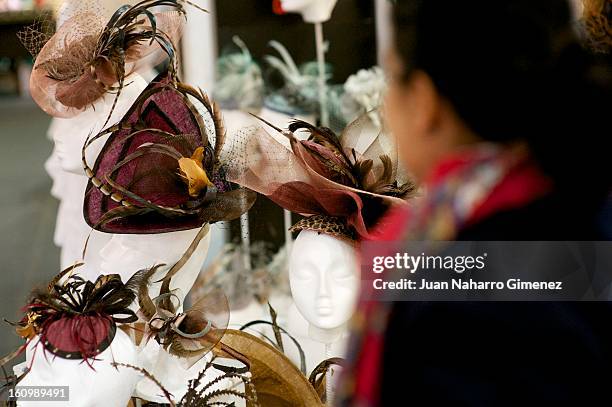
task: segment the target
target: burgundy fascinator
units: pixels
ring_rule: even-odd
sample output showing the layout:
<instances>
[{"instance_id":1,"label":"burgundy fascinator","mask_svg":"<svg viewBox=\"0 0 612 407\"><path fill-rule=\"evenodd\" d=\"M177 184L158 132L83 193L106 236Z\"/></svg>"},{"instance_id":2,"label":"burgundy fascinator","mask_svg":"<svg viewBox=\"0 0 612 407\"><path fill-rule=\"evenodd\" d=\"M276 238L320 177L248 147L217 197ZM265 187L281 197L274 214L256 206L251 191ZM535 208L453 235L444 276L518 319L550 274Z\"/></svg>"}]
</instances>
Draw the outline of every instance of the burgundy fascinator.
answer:
<instances>
[{"instance_id":1,"label":"burgundy fascinator","mask_svg":"<svg viewBox=\"0 0 612 407\"><path fill-rule=\"evenodd\" d=\"M398 169L395 143L387 133L379 131L367 114L349 125L339 137L329 128L317 127L302 121L294 121L287 130L281 130L263 121L289 141L289 149L259 126L247 132L246 165L231 177L232 181L265 195L284 209L307 216L291 230L310 230L355 240L368 237L371 229L384 212L391 206L405 204L405 199L416 189L410 181L402 182ZM300 134L308 135L306 140L300 140Z\"/></svg>"},{"instance_id":2,"label":"burgundy fascinator","mask_svg":"<svg viewBox=\"0 0 612 407\"><path fill-rule=\"evenodd\" d=\"M20 32L20 39L36 59L30 81L31 94L38 105L51 116L68 118L74 116L109 92L119 94L130 74L161 62L167 57L174 61L174 50L181 36L185 19L185 4L194 4L185 0L144 0L133 6L125 5L118 9L108 21L103 18L98 1L82 0L77 6L63 7L61 17L67 18L52 37L41 22ZM161 6L170 9L155 14L152 9Z\"/></svg>"},{"instance_id":3,"label":"burgundy fascinator","mask_svg":"<svg viewBox=\"0 0 612 407\"><path fill-rule=\"evenodd\" d=\"M154 234L199 228L205 224L236 219L251 208L256 198L255 193L227 182L225 174L234 157L224 156L225 130L217 107L201 92L177 81L171 73L167 72L158 76L139 97L120 123L109 128L87 141L83 150L84 169L90 180L85 194L84 213L88 225L102 232L124 234ZM92 170L85 159L85 149L98 139L110 135Z\"/></svg>"},{"instance_id":4,"label":"burgundy fascinator","mask_svg":"<svg viewBox=\"0 0 612 407\"><path fill-rule=\"evenodd\" d=\"M60 358L89 361L108 348L114 339L118 324L137 322L137 316L129 307L136 298L135 290L131 288L132 282L123 283L118 275L109 275L101 276L94 282L87 281L75 274L71 274L79 264L64 271L54 278L47 288L34 290L28 303L24 309L27 315L17 324L17 333L29 342L12 355L2 360L3 365L22 352L31 340L38 337L45 350Z\"/></svg>"}]
</instances>

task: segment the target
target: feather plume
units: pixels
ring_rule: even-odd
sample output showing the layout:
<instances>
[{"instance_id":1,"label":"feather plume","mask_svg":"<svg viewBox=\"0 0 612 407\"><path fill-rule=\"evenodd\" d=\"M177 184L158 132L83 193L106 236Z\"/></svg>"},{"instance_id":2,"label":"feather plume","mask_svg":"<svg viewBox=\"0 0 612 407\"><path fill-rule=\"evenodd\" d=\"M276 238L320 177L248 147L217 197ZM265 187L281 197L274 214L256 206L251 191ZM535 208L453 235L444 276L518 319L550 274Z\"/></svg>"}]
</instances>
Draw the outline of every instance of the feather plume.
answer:
<instances>
[{"instance_id":1,"label":"feather plume","mask_svg":"<svg viewBox=\"0 0 612 407\"><path fill-rule=\"evenodd\" d=\"M160 381L156 379L153 375L143 368L124 363L112 362L111 365L116 368L123 367L132 369L141 373L147 378L156 384L162 392L169 403L173 407L177 406L173 400L172 394L162 385Z\"/></svg>"},{"instance_id":2,"label":"feather plume","mask_svg":"<svg viewBox=\"0 0 612 407\"><path fill-rule=\"evenodd\" d=\"M215 365L215 357L209 362L207 362L203 369L199 372L198 376L188 382L187 390L181 400L177 401L174 400L171 393L164 387L162 383L149 372L146 369L128 364L114 362L112 365L117 368L122 367L132 369L141 373L148 379L152 381L161 391L171 406L192 407L235 406L235 404L241 400L246 400L251 405L258 406L255 389L252 384L250 378L246 375L233 372L223 372L211 380L205 381L206 376L211 372ZM227 380L236 380L244 385L249 390L249 394L232 388L214 388ZM220 400L223 396L224 400Z\"/></svg>"},{"instance_id":3,"label":"feather plume","mask_svg":"<svg viewBox=\"0 0 612 407\"><path fill-rule=\"evenodd\" d=\"M343 148L337 135L330 129L326 127L317 127L304 121L296 120L289 125L289 130L293 133L302 130L307 131L310 135L309 140L326 148L333 152L335 156L346 162L347 166L350 162L350 161L344 152Z\"/></svg>"},{"instance_id":4,"label":"feather plume","mask_svg":"<svg viewBox=\"0 0 612 407\"><path fill-rule=\"evenodd\" d=\"M156 270L162 266L157 266L149 270L140 272L130 286L139 284L137 291L140 307L140 312L147 323L147 339L154 338L165 350L174 355L183 358L201 358L213 348L221 338L226 328L227 320L220 320L229 314L227 300L222 304L224 298L215 297L216 293L212 293L195 303L192 308L181 313L176 313L181 304L174 304L171 298L176 296L169 289L172 277L164 277L159 297L151 299L149 295L149 283ZM218 315L222 315L213 322L207 316L211 314Z\"/></svg>"},{"instance_id":5,"label":"feather plume","mask_svg":"<svg viewBox=\"0 0 612 407\"><path fill-rule=\"evenodd\" d=\"M239 331L245 331L250 328L260 325L272 326L275 337L276 343L264 336L272 345L282 353L284 350L282 339L282 334L285 334L294 344L298 350L300 357L300 369L303 374L306 375L306 362L305 353L299 342L287 331L282 327L278 325L276 316L277 316L275 309L269 304L268 304L270 316L271 316L272 322L269 321L259 320L252 321L240 327Z\"/></svg>"},{"instance_id":6,"label":"feather plume","mask_svg":"<svg viewBox=\"0 0 612 407\"><path fill-rule=\"evenodd\" d=\"M165 264L160 264L149 269L145 269L138 272L131 277L126 284L126 288L132 291L137 297L140 311L144 316L146 320L150 320L154 315L156 310L155 305L149 295L149 291L148 291L150 280L152 277L160 268L165 266Z\"/></svg>"}]
</instances>

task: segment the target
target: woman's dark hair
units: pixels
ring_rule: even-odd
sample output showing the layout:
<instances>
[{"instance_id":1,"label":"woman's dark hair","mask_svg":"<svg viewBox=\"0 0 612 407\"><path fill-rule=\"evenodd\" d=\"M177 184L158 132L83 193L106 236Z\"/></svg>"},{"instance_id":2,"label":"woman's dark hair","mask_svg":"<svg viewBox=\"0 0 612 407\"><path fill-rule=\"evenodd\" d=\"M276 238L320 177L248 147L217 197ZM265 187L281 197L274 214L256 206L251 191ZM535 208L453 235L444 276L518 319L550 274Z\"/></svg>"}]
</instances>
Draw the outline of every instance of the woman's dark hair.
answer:
<instances>
[{"instance_id":1,"label":"woman's dark hair","mask_svg":"<svg viewBox=\"0 0 612 407\"><path fill-rule=\"evenodd\" d=\"M582 47L574 31L568 0L397 0L395 5L396 49L405 66L404 78L408 80L414 70L422 70L429 75L440 93L451 102L458 113L472 130L484 139L502 143L520 139L528 141L541 166L559 184L576 188L594 179L600 186L600 194L608 192L611 185L612 169L607 167L609 151L605 147L610 136L610 93L611 76L609 55L593 56Z\"/></svg>"}]
</instances>

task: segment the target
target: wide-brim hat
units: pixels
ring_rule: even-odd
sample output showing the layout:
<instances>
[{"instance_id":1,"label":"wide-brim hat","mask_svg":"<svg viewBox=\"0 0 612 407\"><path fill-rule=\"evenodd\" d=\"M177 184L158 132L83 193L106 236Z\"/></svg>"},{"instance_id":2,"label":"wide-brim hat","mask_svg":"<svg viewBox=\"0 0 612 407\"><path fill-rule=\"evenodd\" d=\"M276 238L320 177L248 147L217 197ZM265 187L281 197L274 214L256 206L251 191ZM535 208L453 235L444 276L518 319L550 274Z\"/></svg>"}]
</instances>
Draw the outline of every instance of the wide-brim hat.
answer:
<instances>
[{"instance_id":1,"label":"wide-brim hat","mask_svg":"<svg viewBox=\"0 0 612 407\"><path fill-rule=\"evenodd\" d=\"M248 359L250 364L251 381L255 388L259 405L264 406L287 407L311 407L324 406L319 396L304 374L281 352L269 344L250 334L240 331L228 329L221 342Z\"/></svg>"}]
</instances>

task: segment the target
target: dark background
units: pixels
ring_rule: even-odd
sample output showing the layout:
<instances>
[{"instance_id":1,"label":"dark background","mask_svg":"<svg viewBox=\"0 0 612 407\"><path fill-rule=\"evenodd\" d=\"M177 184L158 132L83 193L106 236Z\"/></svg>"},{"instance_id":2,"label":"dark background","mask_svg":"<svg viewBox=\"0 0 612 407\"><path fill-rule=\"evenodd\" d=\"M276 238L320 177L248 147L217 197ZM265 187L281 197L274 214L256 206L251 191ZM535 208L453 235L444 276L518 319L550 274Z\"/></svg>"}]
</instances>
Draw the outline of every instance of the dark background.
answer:
<instances>
[{"instance_id":1,"label":"dark background","mask_svg":"<svg viewBox=\"0 0 612 407\"><path fill-rule=\"evenodd\" d=\"M285 45L298 64L316 59L314 32L314 26L303 22L302 18L299 14L275 15L272 11L272 0L247 0L233 1L221 0L216 2L219 46L220 51L232 43L232 37L237 34L247 45L253 55L259 60L264 55L276 52L267 45L270 40L276 40ZM370 0L339 0L336 6L331 20L324 24L325 39L331 42L326 60L334 66L334 83L341 83L362 68L368 68L376 64L376 39L374 9L374 2Z\"/></svg>"}]
</instances>

